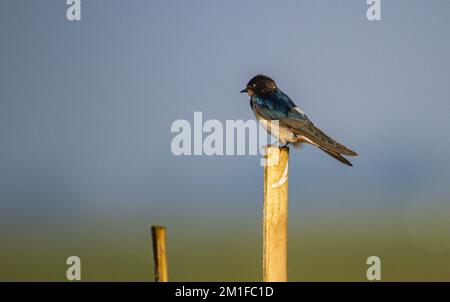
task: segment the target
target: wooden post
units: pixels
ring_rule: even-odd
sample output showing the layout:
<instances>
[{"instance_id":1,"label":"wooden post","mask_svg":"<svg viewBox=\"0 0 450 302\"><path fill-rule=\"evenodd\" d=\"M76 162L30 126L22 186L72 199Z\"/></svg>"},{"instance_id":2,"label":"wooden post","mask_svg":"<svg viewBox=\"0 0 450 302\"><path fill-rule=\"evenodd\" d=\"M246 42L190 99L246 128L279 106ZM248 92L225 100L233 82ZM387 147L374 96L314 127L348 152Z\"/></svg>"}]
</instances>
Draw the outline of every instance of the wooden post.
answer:
<instances>
[{"instance_id":1,"label":"wooden post","mask_svg":"<svg viewBox=\"0 0 450 302\"><path fill-rule=\"evenodd\" d=\"M155 282L168 282L168 269L167 265L166 242L166 228L163 226L152 226L151 229L152 234L153 250L154 262Z\"/></svg>"},{"instance_id":2,"label":"wooden post","mask_svg":"<svg viewBox=\"0 0 450 302\"><path fill-rule=\"evenodd\" d=\"M263 282L287 282L287 227L288 205L288 169L289 147L268 146L266 163L264 171L264 202L263 225Z\"/></svg>"}]
</instances>

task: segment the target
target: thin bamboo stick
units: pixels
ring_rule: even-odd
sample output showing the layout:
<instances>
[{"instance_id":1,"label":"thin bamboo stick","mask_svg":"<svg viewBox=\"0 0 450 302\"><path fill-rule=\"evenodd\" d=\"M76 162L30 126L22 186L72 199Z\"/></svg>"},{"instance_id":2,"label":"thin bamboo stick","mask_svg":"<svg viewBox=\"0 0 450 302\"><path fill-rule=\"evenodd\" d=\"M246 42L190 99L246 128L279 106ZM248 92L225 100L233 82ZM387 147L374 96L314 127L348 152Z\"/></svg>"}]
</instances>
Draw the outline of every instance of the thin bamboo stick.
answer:
<instances>
[{"instance_id":1,"label":"thin bamboo stick","mask_svg":"<svg viewBox=\"0 0 450 302\"><path fill-rule=\"evenodd\" d=\"M155 281L158 282L168 282L168 269L167 264L166 241L166 228L163 226L151 226L152 237L153 247L154 265Z\"/></svg>"}]
</instances>

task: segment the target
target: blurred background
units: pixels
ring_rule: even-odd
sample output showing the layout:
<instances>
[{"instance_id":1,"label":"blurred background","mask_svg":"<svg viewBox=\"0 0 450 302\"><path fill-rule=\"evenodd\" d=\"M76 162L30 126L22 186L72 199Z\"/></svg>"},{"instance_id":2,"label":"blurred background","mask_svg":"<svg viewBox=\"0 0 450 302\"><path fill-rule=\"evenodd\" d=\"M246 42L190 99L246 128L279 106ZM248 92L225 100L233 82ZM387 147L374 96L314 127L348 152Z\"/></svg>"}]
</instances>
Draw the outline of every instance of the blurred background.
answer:
<instances>
[{"instance_id":1,"label":"blurred background","mask_svg":"<svg viewBox=\"0 0 450 302\"><path fill-rule=\"evenodd\" d=\"M316 1L208 1L204 0L118 1L81 1L81 22L66 20L67 1L1 0L0 7L0 281L66 281L66 257L73 255L81 257L83 281L153 281L150 224L162 224L168 227L169 273L171 281L261 281L263 172L259 156L174 156L171 151L171 123L177 119L193 120L193 111L203 111L203 119L253 119L247 96L238 93L256 73L269 74L321 129L359 153L351 169L309 145L291 153L289 183L289 281L366 281L366 258L374 254L382 259L382 281L450 281L450 1L397 0L381 2L382 21L367 21L364 0Z\"/></svg>"}]
</instances>

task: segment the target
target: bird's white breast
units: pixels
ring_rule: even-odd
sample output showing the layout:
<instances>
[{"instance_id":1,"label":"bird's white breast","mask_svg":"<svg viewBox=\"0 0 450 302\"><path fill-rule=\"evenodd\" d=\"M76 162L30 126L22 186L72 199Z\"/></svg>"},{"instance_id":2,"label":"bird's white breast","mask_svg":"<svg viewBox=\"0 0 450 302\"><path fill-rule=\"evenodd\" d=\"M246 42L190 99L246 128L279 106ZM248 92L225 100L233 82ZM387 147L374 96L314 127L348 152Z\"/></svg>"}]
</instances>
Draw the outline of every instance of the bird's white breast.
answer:
<instances>
[{"instance_id":1,"label":"bird's white breast","mask_svg":"<svg viewBox=\"0 0 450 302\"><path fill-rule=\"evenodd\" d=\"M297 141L298 140L292 132L287 128L279 125L278 121L274 121L268 120L262 118L258 118L258 120L268 133L274 137L279 140L280 144L293 143Z\"/></svg>"}]
</instances>

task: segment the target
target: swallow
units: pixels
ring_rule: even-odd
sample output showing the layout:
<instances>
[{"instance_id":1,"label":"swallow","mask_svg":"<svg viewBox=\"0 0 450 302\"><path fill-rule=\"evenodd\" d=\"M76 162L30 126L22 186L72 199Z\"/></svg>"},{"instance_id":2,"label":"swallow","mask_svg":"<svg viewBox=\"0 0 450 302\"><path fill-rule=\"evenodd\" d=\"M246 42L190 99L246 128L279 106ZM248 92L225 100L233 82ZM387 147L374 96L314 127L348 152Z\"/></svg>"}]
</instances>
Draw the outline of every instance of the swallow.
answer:
<instances>
[{"instance_id":1,"label":"swallow","mask_svg":"<svg viewBox=\"0 0 450 302\"><path fill-rule=\"evenodd\" d=\"M358 154L339 143L327 135L313 124L301 109L282 91L277 86L274 80L267 76L263 75L255 75L248 83L241 93L247 93L250 97L250 105L256 117L269 134L275 137L283 147L291 143L295 145L302 143L307 143L315 146L346 165L352 166L351 162L346 159L343 155L350 156L357 156Z\"/></svg>"}]
</instances>

